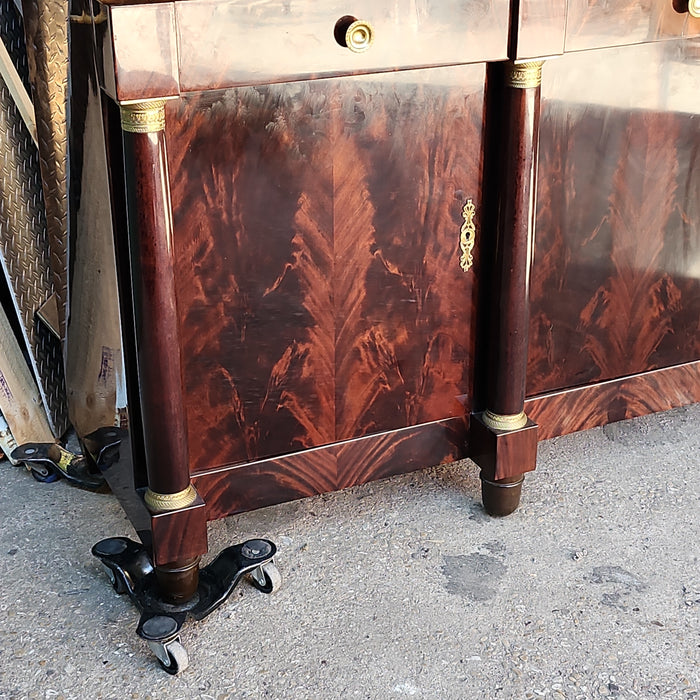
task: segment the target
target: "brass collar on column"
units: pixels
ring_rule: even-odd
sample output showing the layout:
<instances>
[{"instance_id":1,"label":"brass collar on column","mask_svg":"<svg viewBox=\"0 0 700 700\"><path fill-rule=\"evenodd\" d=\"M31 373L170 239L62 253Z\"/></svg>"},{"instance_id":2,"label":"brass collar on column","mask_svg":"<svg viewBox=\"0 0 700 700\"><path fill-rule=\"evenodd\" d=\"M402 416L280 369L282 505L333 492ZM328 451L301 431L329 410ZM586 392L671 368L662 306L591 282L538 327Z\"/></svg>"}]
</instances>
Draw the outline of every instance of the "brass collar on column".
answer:
<instances>
[{"instance_id":1,"label":"brass collar on column","mask_svg":"<svg viewBox=\"0 0 700 700\"><path fill-rule=\"evenodd\" d=\"M141 134L158 132L164 130L165 126L165 100L161 99L120 105L121 119L121 125L123 130L127 132Z\"/></svg>"},{"instance_id":2,"label":"brass collar on column","mask_svg":"<svg viewBox=\"0 0 700 700\"><path fill-rule=\"evenodd\" d=\"M171 494L160 494L147 489L144 496L144 500L149 509L153 512L163 512L179 510L192 504L197 499L197 492L191 483L185 490Z\"/></svg>"},{"instance_id":3,"label":"brass collar on column","mask_svg":"<svg viewBox=\"0 0 700 700\"><path fill-rule=\"evenodd\" d=\"M508 62L505 65L505 82L508 87L521 88L530 88L537 87L541 84L542 74L542 68L544 61L539 60L520 63Z\"/></svg>"},{"instance_id":4,"label":"brass collar on column","mask_svg":"<svg viewBox=\"0 0 700 700\"><path fill-rule=\"evenodd\" d=\"M498 414L486 409L482 416L482 420L485 425L493 429L504 431L510 431L519 429L523 427L527 424L527 415L523 412L516 414Z\"/></svg>"}]
</instances>

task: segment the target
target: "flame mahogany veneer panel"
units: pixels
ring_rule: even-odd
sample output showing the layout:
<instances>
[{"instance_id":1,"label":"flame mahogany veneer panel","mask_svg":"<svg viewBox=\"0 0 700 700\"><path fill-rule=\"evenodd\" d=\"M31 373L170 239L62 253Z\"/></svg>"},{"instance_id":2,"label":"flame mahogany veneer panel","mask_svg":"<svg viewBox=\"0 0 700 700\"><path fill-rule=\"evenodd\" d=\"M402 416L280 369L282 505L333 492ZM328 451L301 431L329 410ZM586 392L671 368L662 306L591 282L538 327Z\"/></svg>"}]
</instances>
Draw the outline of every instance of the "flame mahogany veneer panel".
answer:
<instances>
[{"instance_id":1,"label":"flame mahogany veneer panel","mask_svg":"<svg viewBox=\"0 0 700 700\"><path fill-rule=\"evenodd\" d=\"M538 424L538 439L545 439L604 425L617 421L667 410L700 401L700 361L661 369L635 376L577 388L529 399L526 403L527 415Z\"/></svg>"},{"instance_id":2,"label":"flame mahogany veneer panel","mask_svg":"<svg viewBox=\"0 0 700 700\"><path fill-rule=\"evenodd\" d=\"M697 268L700 249L700 137L697 115L657 111L633 110L545 101L541 124L535 258L530 299L531 313L528 370L528 395L532 396L556 390L619 378L663 367L683 364L700 358L700 279Z\"/></svg>"},{"instance_id":3,"label":"flame mahogany veneer panel","mask_svg":"<svg viewBox=\"0 0 700 700\"><path fill-rule=\"evenodd\" d=\"M191 468L193 472L266 458L465 414L457 396L471 393L474 332L475 270L465 274L458 265L462 205L470 196L479 208L481 186L484 66L476 66L242 88L187 96L168 106L168 144L175 235L177 289ZM324 475L321 469L312 485L290 487L295 494L332 490L366 479L360 472Z\"/></svg>"},{"instance_id":4,"label":"flame mahogany veneer panel","mask_svg":"<svg viewBox=\"0 0 700 700\"><path fill-rule=\"evenodd\" d=\"M463 416L382 434L370 436L289 455L197 474L193 478L193 483L206 503L208 520L212 520L236 513L301 498L424 468L430 465L452 461L466 457L466 439L468 419Z\"/></svg>"}]
</instances>

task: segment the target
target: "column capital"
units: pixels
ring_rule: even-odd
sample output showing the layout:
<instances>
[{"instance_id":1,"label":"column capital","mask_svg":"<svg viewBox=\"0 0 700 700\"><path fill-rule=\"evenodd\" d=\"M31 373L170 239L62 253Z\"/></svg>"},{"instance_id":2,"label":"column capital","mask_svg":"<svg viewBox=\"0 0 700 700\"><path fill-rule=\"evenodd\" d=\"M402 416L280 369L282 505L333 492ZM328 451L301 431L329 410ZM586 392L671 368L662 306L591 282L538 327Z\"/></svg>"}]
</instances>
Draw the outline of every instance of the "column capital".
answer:
<instances>
[{"instance_id":1,"label":"column capital","mask_svg":"<svg viewBox=\"0 0 700 700\"><path fill-rule=\"evenodd\" d=\"M120 104L121 124L123 131L131 133L143 134L144 133L154 133L165 130L165 105L166 101L162 99L151 100L124 104Z\"/></svg>"},{"instance_id":2,"label":"column capital","mask_svg":"<svg viewBox=\"0 0 700 700\"><path fill-rule=\"evenodd\" d=\"M505 82L508 87L519 88L533 88L541 85L543 60L537 61L515 62L510 61L505 64Z\"/></svg>"}]
</instances>

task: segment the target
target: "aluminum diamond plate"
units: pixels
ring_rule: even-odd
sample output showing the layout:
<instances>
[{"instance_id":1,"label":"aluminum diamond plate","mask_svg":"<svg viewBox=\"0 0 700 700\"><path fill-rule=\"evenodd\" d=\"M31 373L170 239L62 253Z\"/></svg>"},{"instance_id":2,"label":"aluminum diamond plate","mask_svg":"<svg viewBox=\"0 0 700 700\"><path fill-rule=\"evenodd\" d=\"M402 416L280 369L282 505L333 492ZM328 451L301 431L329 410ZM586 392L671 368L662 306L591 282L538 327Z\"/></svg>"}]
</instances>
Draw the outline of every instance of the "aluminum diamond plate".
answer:
<instances>
[{"instance_id":1,"label":"aluminum diamond plate","mask_svg":"<svg viewBox=\"0 0 700 700\"><path fill-rule=\"evenodd\" d=\"M60 336L65 339L65 324L68 300L67 233L68 226L67 149L67 129L66 114L68 91L68 24L69 10L67 0L27 0L23 5L27 55L33 91L39 146L50 257L50 265L53 285L58 297ZM13 0L1 0L5 4L11 4Z\"/></svg>"},{"instance_id":2,"label":"aluminum diamond plate","mask_svg":"<svg viewBox=\"0 0 700 700\"><path fill-rule=\"evenodd\" d=\"M35 312L54 291L49 260L50 254L39 163L39 155L4 82L0 79L0 262L7 278L34 372L37 377L40 391L54 436L60 437L66 430L68 423L63 361L61 343L36 317ZM17 45L23 42L21 22L19 15L11 0L0 0L0 35L13 56L18 54ZM22 76L21 58L16 66Z\"/></svg>"}]
</instances>

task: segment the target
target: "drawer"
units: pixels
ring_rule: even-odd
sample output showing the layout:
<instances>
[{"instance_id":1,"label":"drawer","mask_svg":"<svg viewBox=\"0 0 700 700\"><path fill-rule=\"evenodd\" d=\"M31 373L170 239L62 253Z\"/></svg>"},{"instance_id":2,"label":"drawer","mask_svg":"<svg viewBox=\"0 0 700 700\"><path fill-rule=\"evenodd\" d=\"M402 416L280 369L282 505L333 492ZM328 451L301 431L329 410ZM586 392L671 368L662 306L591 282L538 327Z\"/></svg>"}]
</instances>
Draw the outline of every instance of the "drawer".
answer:
<instances>
[{"instance_id":1,"label":"drawer","mask_svg":"<svg viewBox=\"0 0 700 700\"><path fill-rule=\"evenodd\" d=\"M691 37L700 35L700 20L690 16L688 12L678 12L674 9L672 0L647 0L643 2L636 0L608 0L604 2L595 2L591 0L568 0L565 50L570 51L644 43L681 37Z\"/></svg>"},{"instance_id":2,"label":"drawer","mask_svg":"<svg viewBox=\"0 0 700 700\"><path fill-rule=\"evenodd\" d=\"M685 9L685 0L675 0L676 4L683 12L674 10L674 0L609 0L602 2L595 0L521 0L517 18L517 59L525 59L583 50L647 43L684 37L688 38L700 36L700 20L691 16Z\"/></svg>"},{"instance_id":3,"label":"drawer","mask_svg":"<svg viewBox=\"0 0 700 700\"><path fill-rule=\"evenodd\" d=\"M179 50L180 87L182 92L240 85L279 82L296 79L486 61L504 59L507 52L509 5L506 0L395 0L384 2L377 0L336 0L328 3L315 0L232 0L225 2L210 0L193 0L175 4L176 27ZM354 19L361 23L355 37L360 41L371 32L371 40L366 48L356 45L355 50L344 45L346 31Z\"/></svg>"}]
</instances>

